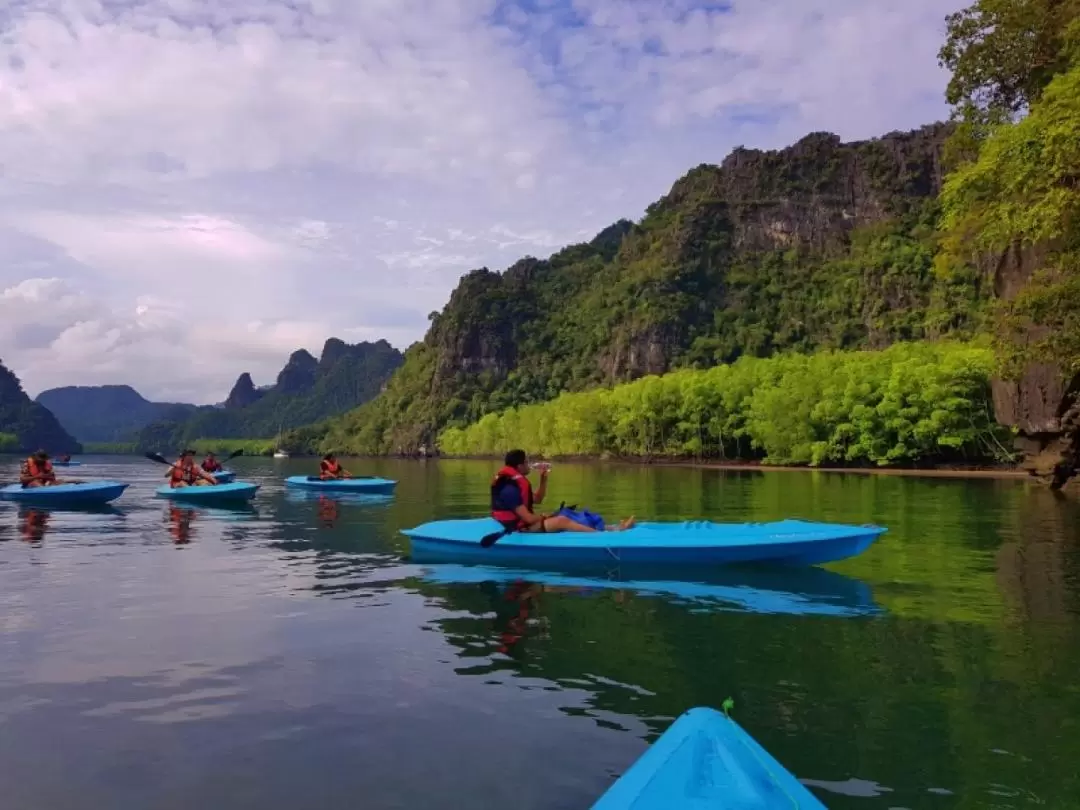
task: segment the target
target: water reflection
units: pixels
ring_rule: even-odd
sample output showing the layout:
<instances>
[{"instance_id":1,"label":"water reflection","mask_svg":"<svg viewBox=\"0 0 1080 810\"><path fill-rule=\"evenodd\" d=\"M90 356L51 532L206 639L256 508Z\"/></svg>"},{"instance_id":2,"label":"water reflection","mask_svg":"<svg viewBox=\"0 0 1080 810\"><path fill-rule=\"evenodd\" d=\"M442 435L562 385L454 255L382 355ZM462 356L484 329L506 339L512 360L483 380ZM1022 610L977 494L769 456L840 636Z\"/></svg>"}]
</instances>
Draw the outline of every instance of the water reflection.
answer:
<instances>
[{"instance_id":1,"label":"water reflection","mask_svg":"<svg viewBox=\"0 0 1080 810\"><path fill-rule=\"evenodd\" d=\"M48 511L29 508L19 512L20 534L23 541L35 546L40 546L44 539L48 526Z\"/></svg>"},{"instance_id":2,"label":"water reflection","mask_svg":"<svg viewBox=\"0 0 1080 810\"><path fill-rule=\"evenodd\" d=\"M589 576L578 573L449 564L422 566L422 579L432 583L501 583L527 581L550 590L559 590L585 596L596 590L613 590L621 600L629 595L664 598L673 603L684 604L694 612L742 611L799 615L864 616L881 614L885 610L874 601L870 587L860 580L821 568L777 569L746 567L718 568L704 573L702 569L682 570L663 569L663 578L650 578L648 569L611 569L600 575Z\"/></svg>"}]
</instances>

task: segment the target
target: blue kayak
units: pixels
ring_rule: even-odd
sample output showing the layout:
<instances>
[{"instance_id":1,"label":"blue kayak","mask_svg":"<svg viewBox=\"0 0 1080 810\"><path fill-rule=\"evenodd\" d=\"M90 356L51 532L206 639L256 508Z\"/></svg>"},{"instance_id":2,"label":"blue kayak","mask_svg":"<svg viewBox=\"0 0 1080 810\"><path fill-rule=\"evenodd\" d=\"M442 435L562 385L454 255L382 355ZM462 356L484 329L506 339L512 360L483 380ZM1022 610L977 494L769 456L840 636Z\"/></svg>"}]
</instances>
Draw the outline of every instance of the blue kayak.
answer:
<instances>
[{"instance_id":1,"label":"blue kayak","mask_svg":"<svg viewBox=\"0 0 1080 810\"><path fill-rule=\"evenodd\" d=\"M232 501L247 501L254 497L259 487L256 483L234 482L224 484L182 487L172 488L166 485L156 489L156 495L176 501L195 504L200 503L212 503Z\"/></svg>"},{"instance_id":2,"label":"blue kayak","mask_svg":"<svg viewBox=\"0 0 1080 810\"><path fill-rule=\"evenodd\" d=\"M233 471L224 469L216 472L210 473L219 484L232 483L235 479L237 474Z\"/></svg>"},{"instance_id":3,"label":"blue kayak","mask_svg":"<svg viewBox=\"0 0 1080 810\"><path fill-rule=\"evenodd\" d=\"M765 562L784 565L812 565L844 559L861 553L885 532L886 528L786 520L768 523L727 524L702 521L671 523L643 522L624 532L509 533L487 548L481 546L481 538L503 531L499 523L490 517L481 518L434 521L406 530L413 553L431 557L449 557L479 562L522 561L550 563L585 562L710 565Z\"/></svg>"},{"instance_id":4,"label":"blue kayak","mask_svg":"<svg viewBox=\"0 0 1080 810\"><path fill-rule=\"evenodd\" d=\"M52 466L57 467L75 467L83 465L78 461L52 461Z\"/></svg>"},{"instance_id":5,"label":"blue kayak","mask_svg":"<svg viewBox=\"0 0 1080 810\"><path fill-rule=\"evenodd\" d=\"M368 477L360 478L323 480L315 476L292 476L287 478L285 482L287 486L316 491L389 495L393 493L396 486L397 481L378 477Z\"/></svg>"},{"instance_id":6,"label":"blue kayak","mask_svg":"<svg viewBox=\"0 0 1080 810\"><path fill-rule=\"evenodd\" d=\"M823 804L739 725L723 713L707 707L700 707L684 712L593 806L593 810L827 810Z\"/></svg>"},{"instance_id":7,"label":"blue kayak","mask_svg":"<svg viewBox=\"0 0 1080 810\"><path fill-rule=\"evenodd\" d=\"M110 502L120 497L129 485L114 481L87 481L85 482L60 484L51 486L23 488L20 484L13 484L0 488L0 497L17 502L43 506L52 504L75 505L98 505Z\"/></svg>"}]
</instances>

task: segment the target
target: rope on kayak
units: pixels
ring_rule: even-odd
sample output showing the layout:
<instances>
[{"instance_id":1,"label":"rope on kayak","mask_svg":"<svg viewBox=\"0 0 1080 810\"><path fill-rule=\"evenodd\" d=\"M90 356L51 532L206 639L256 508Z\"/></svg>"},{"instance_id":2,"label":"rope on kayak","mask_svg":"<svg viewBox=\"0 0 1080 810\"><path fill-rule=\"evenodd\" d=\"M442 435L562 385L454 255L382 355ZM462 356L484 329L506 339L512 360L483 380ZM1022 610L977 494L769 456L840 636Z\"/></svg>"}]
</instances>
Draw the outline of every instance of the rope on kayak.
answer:
<instances>
[{"instance_id":1,"label":"rope on kayak","mask_svg":"<svg viewBox=\"0 0 1080 810\"><path fill-rule=\"evenodd\" d=\"M621 560L617 553L613 549L609 547L605 547L605 549L611 556L614 560L621 562Z\"/></svg>"},{"instance_id":2,"label":"rope on kayak","mask_svg":"<svg viewBox=\"0 0 1080 810\"><path fill-rule=\"evenodd\" d=\"M746 749L761 766L771 779L773 783L780 791L791 803L791 807L797 810L800 806L799 799L788 792L779 778L770 766L768 761L762 759L757 750L747 744L744 738L740 735L739 740L739 744ZM726 717L734 723L735 722L730 716L730 709L734 708L734 700L729 696L722 704L722 708Z\"/></svg>"}]
</instances>

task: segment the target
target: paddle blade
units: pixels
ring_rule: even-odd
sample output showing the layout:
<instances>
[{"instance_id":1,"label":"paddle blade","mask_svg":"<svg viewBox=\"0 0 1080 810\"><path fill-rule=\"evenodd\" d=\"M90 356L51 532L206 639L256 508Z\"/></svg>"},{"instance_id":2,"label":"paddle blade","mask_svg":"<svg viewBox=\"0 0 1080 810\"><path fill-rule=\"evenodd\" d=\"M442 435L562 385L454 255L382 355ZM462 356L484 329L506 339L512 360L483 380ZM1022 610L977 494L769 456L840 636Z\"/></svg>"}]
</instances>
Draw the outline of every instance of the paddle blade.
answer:
<instances>
[{"instance_id":1,"label":"paddle blade","mask_svg":"<svg viewBox=\"0 0 1080 810\"><path fill-rule=\"evenodd\" d=\"M492 546L500 539L513 531L508 529L503 529L502 531L489 534L483 537L480 542L481 547L487 548Z\"/></svg>"},{"instance_id":2,"label":"paddle blade","mask_svg":"<svg viewBox=\"0 0 1080 810\"><path fill-rule=\"evenodd\" d=\"M146 458L153 461L164 464L169 464L171 463L160 454L153 452L148 452L144 454Z\"/></svg>"},{"instance_id":3,"label":"paddle blade","mask_svg":"<svg viewBox=\"0 0 1080 810\"><path fill-rule=\"evenodd\" d=\"M245 451L241 448L228 455L223 461L228 461L239 456L243 455Z\"/></svg>"}]
</instances>

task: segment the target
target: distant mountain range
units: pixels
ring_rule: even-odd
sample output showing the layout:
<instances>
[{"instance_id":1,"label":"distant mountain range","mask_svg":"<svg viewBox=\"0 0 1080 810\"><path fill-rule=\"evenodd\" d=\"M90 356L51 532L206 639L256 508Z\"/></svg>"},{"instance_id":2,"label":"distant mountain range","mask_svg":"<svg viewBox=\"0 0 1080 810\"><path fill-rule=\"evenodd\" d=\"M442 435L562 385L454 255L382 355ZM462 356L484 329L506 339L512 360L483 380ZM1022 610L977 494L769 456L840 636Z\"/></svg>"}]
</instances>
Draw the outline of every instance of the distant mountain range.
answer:
<instances>
[{"instance_id":1,"label":"distant mountain range","mask_svg":"<svg viewBox=\"0 0 1080 810\"><path fill-rule=\"evenodd\" d=\"M102 386L71 386L51 389L39 393L36 401L50 410L65 428L83 442L118 442L131 441L137 432L152 422L182 420L194 414L198 408L191 404L150 402L129 385L106 385Z\"/></svg>"},{"instance_id":2,"label":"distant mountain range","mask_svg":"<svg viewBox=\"0 0 1080 810\"><path fill-rule=\"evenodd\" d=\"M257 387L248 372L241 374L222 404L213 406L151 402L127 385L58 388L42 392L36 401L54 413L61 424L85 442L133 442L143 449L173 449L200 439L272 438L283 430L308 425L355 408L376 396L403 360L403 355L384 340L349 344L332 337L325 343L319 360L302 348L291 355L273 385Z\"/></svg>"},{"instance_id":3,"label":"distant mountain range","mask_svg":"<svg viewBox=\"0 0 1080 810\"><path fill-rule=\"evenodd\" d=\"M81 445L62 425L48 408L30 399L24 391L16 375L0 363L0 452L31 452L38 449L44 449L51 453L76 453L81 451Z\"/></svg>"}]
</instances>

